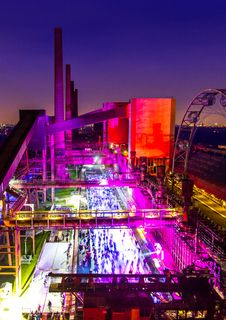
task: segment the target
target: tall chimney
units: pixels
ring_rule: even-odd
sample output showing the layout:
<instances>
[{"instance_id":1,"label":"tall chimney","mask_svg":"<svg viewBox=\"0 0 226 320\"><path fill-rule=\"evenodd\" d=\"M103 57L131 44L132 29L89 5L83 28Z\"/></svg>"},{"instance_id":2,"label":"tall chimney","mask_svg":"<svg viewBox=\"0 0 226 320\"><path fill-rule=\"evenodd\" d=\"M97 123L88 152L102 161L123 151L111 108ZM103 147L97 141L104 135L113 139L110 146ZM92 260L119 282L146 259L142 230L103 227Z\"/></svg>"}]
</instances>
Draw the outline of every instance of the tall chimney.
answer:
<instances>
[{"instance_id":1,"label":"tall chimney","mask_svg":"<svg viewBox=\"0 0 226 320\"><path fill-rule=\"evenodd\" d=\"M71 88L70 86L71 90L70 89L71 93L71 117L74 118L75 118L75 115L74 108L75 110L74 105L74 81L71 81Z\"/></svg>"},{"instance_id":2,"label":"tall chimney","mask_svg":"<svg viewBox=\"0 0 226 320\"><path fill-rule=\"evenodd\" d=\"M55 89L54 94L55 98L54 102L55 108L55 121L56 123L64 120L64 99L63 78L63 65L62 44L62 32L61 28L55 28L55 70L54 68L55 74Z\"/></svg>"},{"instance_id":3,"label":"tall chimney","mask_svg":"<svg viewBox=\"0 0 226 320\"><path fill-rule=\"evenodd\" d=\"M75 116L76 117L78 117L78 90L77 87L74 91L74 104L75 110L74 108Z\"/></svg>"},{"instance_id":4,"label":"tall chimney","mask_svg":"<svg viewBox=\"0 0 226 320\"><path fill-rule=\"evenodd\" d=\"M61 28L55 28L55 35L54 40L55 44L54 49L54 58L55 62L54 75L54 100L55 122L56 124L64 120L64 100L63 77L63 65L62 42L62 32ZM54 156L56 161L55 164L55 175L57 179L64 178L65 174L65 144L64 131L59 131L54 136Z\"/></svg>"},{"instance_id":5,"label":"tall chimney","mask_svg":"<svg viewBox=\"0 0 226 320\"><path fill-rule=\"evenodd\" d=\"M71 81L71 117L74 118L78 117L78 98L77 89L74 89L74 81ZM78 129L77 131L77 129L73 129L72 132L72 140L75 141L76 139Z\"/></svg>"},{"instance_id":6,"label":"tall chimney","mask_svg":"<svg viewBox=\"0 0 226 320\"><path fill-rule=\"evenodd\" d=\"M70 64L66 64L66 113L65 111L66 116L66 120L68 120L72 118L71 109L72 100L71 93L71 68ZM65 134L65 138L67 149L72 149L72 130L67 130Z\"/></svg>"},{"instance_id":7,"label":"tall chimney","mask_svg":"<svg viewBox=\"0 0 226 320\"><path fill-rule=\"evenodd\" d=\"M71 81L71 117L74 118L78 117L78 89L74 89L74 81Z\"/></svg>"},{"instance_id":8,"label":"tall chimney","mask_svg":"<svg viewBox=\"0 0 226 320\"><path fill-rule=\"evenodd\" d=\"M71 68L70 64L66 64L66 120L72 119L71 118L71 87Z\"/></svg>"}]
</instances>

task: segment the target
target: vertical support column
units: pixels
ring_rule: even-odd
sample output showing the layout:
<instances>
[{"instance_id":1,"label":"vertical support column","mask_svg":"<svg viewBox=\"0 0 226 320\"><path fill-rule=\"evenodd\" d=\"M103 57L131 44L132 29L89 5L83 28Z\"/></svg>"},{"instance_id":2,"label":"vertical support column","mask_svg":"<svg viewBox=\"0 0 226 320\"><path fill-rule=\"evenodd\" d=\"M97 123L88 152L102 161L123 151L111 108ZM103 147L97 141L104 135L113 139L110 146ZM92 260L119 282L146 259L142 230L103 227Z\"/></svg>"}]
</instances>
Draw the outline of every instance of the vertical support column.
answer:
<instances>
[{"instance_id":1,"label":"vertical support column","mask_svg":"<svg viewBox=\"0 0 226 320\"><path fill-rule=\"evenodd\" d=\"M109 147L109 121L107 120L105 121L103 121L103 150L107 151ZM115 104L113 103L104 103L103 106L103 111L109 110L115 107Z\"/></svg>"},{"instance_id":2,"label":"vertical support column","mask_svg":"<svg viewBox=\"0 0 226 320\"><path fill-rule=\"evenodd\" d=\"M28 202L31 203L32 203L31 194L30 188L27 189L27 194Z\"/></svg>"},{"instance_id":3,"label":"vertical support column","mask_svg":"<svg viewBox=\"0 0 226 320\"><path fill-rule=\"evenodd\" d=\"M5 194L3 193L1 201L2 201L2 214L3 220L7 217L6 206L6 201Z\"/></svg>"},{"instance_id":4,"label":"vertical support column","mask_svg":"<svg viewBox=\"0 0 226 320\"><path fill-rule=\"evenodd\" d=\"M42 179L44 182L47 178L47 171L46 156L46 149L45 147L42 151L42 164L43 170Z\"/></svg>"},{"instance_id":5,"label":"vertical support column","mask_svg":"<svg viewBox=\"0 0 226 320\"><path fill-rule=\"evenodd\" d=\"M15 265L16 271L15 269L16 275L16 280L15 278L16 284L16 294L19 296L21 292L21 247L20 230L17 228L16 228L14 233L15 239Z\"/></svg>"},{"instance_id":6,"label":"vertical support column","mask_svg":"<svg viewBox=\"0 0 226 320\"><path fill-rule=\"evenodd\" d=\"M197 222L197 224L195 232L195 241L194 245L195 245L194 251L195 255L196 255L198 251L199 241L199 236L198 238L199 232L199 222Z\"/></svg>"},{"instance_id":7,"label":"vertical support column","mask_svg":"<svg viewBox=\"0 0 226 320\"><path fill-rule=\"evenodd\" d=\"M32 232L32 248L33 252L32 252L34 256L35 254L36 247L35 244L35 229L33 229Z\"/></svg>"},{"instance_id":8,"label":"vertical support column","mask_svg":"<svg viewBox=\"0 0 226 320\"><path fill-rule=\"evenodd\" d=\"M191 203L191 199L193 194L193 190L194 182L192 179L187 178L182 180L182 196L184 197L183 210L183 216L184 222L188 222L190 210Z\"/></svg>"},{"instance_id":9,"label":"vertical support column","mask_svg":"<svg viewBox=\"0 0 226 320\"><path fill-rule=\"evenodd\" d=\"M8 256L8 265L11 266L12 266L12 258L11 247L9 233L10 232L9 229L6 233L6 241Z\"/></svg>"},{"instance_id":10,"label":"vertical support column","mask_svg":"<svg viewBox=\"0 0 226 320\"><path fill-rule=\"evenodd\" d=\"M6 217L10 215L11 214L10 210L9 197L6 191L4 192L5 200L5 215Z\"/></svg>"},{"instance_id":11,"label":"vertical support column","mask_svg":"<svg viewBox=\"0 0 226 320\"><path fill-rule=\"evenodd\" d=\"M54 135L51 135L50 138L50 153L51 169L51 181L54 181L55 179L55 161L54 144ZM52 203L54 203L55 195L55 189L53 188L51 188L51 199Z\"/></svg>"},{"instance_id":12,"label":"vertical support column","mask_svg":"<svg viewBox=\"0 0 226 320\"><path fill-rule=\"evenodd\" d=\"M103 124L103 150L109 149L108 148L108 121L104 121Z\"/></svg>"},{"instance_id":13,"label":"vertical support column","mask_svg":"<svg viewBox=\"0 0 226 320\"><path fill-rule=\"evenodd\" d=\"M47 180L47 164L46 160L47 162L46 149L46 145L45 147L42 151L42 160L43 170L42 179L43 181ZM47 194L47 190L44 186L43 190L44 200L43 198L44 202L46 202Z\"/></svg>"},{"instance_id":14,"label":"vertical support column","mask_svg":"<svg viewBox=\"0 0 226 320\"><path fill-rule=\"evenodd\" d=\"M36 203L36 207L39 208L39 193L37 189L35 189L35 193Z\"/></svg>"}]
</instances>

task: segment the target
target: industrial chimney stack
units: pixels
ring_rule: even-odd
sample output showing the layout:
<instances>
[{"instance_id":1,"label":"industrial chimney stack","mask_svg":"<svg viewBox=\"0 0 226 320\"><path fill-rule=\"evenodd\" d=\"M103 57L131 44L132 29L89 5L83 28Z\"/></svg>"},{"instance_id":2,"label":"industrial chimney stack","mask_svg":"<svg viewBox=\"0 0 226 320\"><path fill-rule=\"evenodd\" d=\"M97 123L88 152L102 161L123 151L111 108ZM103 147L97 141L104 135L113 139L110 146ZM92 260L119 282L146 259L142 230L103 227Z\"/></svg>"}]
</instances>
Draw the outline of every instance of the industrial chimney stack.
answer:
<instances>
[{"instance_id":1,"label":"industrial chimney stack","mask_svg":"<svg viewBox=\"0 0 226 320\"><path fill-rule=\"evenodd\" d=\"M54 58L55 62L54 75L54 100L55 122L56 124L64 121L64 97L63 74L63 65L62 42L62 32L61 28L55 28L55 38L54 36L55 43ZM57 179L65 177L65 166L64 162L65 154L65 143L64 132L62 131L54 134L55 166L55 174Z\"/></svg>"},{"instance_id":2,"label":"industrial chimney stack","mask_svg":"<svg viewBox=\"0 0 226 320\"><path fill-rule=\"evenodd\" d=\"M64 121L64 98L63 77L63 65L62 44L62 30L59 28L55 28L55 67L54 71L55 75L54 84L55 88L54 92L55 100L54 98L55 112L55 121L56 123L62 121Z\"/></svg>"},{"instance_id":3,"label":"industrial chimney stack","mask_svg":"<svg viewBox=\"0 0 226 320\"><path fill-rule=\"evenodd\" d=\"M72 118L71 109L72 100L71 91L71 68L70 64L66 64L66 112L65 116L66 120L68 120ZM72 130L67 130L65 134L66 146L67 149L70 150L72 149Z\"/></svg>"}]
</instances>

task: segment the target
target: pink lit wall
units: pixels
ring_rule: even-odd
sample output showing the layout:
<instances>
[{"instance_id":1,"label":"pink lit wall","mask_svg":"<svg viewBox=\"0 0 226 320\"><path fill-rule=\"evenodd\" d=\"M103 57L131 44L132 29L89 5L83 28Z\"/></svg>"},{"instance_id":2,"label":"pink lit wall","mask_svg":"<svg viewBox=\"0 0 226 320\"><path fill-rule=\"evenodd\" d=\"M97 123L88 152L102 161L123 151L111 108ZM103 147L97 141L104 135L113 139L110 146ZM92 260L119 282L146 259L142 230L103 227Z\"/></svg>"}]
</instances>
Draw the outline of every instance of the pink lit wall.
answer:
<instances>
[{"instance_id":1,"label":"pink lit wall","mask_svg":"<svg viewBox=\"0 0 226 320\"><path fill-rule=\"evenodd\" d=\"M174 139L175 121L175 107L176 103L174 98L133 98L129 107L129 152L135 151L137 159L142 156L153 158L170 158L172 155Z\"/></svg>"}]
</instances>

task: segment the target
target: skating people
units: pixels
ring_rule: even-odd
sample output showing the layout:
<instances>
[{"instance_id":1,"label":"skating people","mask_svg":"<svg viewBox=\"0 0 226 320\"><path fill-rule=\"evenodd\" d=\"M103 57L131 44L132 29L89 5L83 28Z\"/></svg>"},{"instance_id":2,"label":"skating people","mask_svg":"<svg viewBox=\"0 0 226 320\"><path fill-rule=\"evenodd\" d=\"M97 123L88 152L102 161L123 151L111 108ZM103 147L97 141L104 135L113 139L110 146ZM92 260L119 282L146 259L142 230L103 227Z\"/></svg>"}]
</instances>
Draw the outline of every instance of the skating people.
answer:
<instances>
[{"instance_id":1,"label":"skating people","mask_svg":"<svg viewBox=\"0 0 226 320\"><path fill-rule=\"evenodd\" d=\"M49 299L48 304L48 309L50 313L52 308L52 303Z\"/></svg>"}]
</instances>

